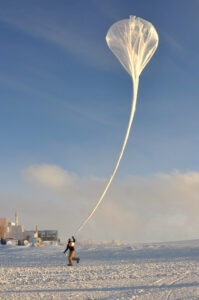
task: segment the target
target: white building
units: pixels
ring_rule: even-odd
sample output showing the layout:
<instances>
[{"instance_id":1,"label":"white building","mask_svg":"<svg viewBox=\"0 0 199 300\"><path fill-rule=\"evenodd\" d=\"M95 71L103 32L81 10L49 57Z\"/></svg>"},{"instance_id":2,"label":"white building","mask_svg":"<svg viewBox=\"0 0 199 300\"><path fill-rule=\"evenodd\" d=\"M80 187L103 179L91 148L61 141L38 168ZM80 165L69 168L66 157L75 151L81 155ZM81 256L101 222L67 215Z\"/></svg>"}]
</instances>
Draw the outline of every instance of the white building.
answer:
<instances>
[{"instance_id":1,"label":"white building","mask_svg":"<svg viewBox=\"0 0 199 300\"><path fill-rule=\"evenodd\" d=\"M13 224L14 223L9 223L7 228L6 239L11 239L22 240L24 239L24 235L25 231L24 226L19 225L15 225L15 223Z\"/></svg>"}]
</instances>

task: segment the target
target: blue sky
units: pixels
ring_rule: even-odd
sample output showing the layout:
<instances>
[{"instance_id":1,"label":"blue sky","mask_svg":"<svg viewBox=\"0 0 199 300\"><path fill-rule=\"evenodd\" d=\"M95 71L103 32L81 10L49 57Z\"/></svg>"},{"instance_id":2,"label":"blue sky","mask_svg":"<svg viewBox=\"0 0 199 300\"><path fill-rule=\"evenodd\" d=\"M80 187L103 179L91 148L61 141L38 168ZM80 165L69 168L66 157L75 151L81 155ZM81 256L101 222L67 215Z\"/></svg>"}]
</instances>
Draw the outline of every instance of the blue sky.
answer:
<instances>
[{"instance_id":1,"label":"blue sky","mask_svg":"<svg viewBox=\"0 0 199 300\"><path fill-rule=\"evenodd\" d=\"M35 219L31 221L28 209L34 198L37 204L42 202L46 205L50 194L42 189L33 187L23 178L24 170L28 171L30 166L56 166L86 182L91 178L96 178L100 181L109 178L121 148L129 118L132 92L131 79L106 45L105 36L110 26L117 21L135 15L150 21L155 27L159 35L159 46L155 54L141 75L138 96L137 108L129 140L115 180L123 182L131 176L148 179L160 173L171 174L176 171L180 174L198 174L199 122L198 80L199 74L199 22L198 17L199 5L197 0L175 0L163 1L147 0L55 1L21 1L0 2L0 34L1 38L0 57L0 88L1 92L0 107L0 179L2 214L11 218L16 208L28 226L33 226L34 222L50 227L48 218L42 223L42 217L35 208ZM64 216L58 228L64 232ZM98 200L99 193L92 195L93 203ZM92 234L92 224L96 231L97 225L91 222L89 235ZM77 192L75 198L79 199L73 209L82 201ZM140 240L150 240L150 236L143 236ZM193 233L187 233L186 238L195 237ZM168 235L167 239L178 238L177 232L175 238ZM86 206L85 215L90 209ZM55 203L49 209L54 210ZM156 237L161 241L161 234Z\"/></svg>"}]
</instances>

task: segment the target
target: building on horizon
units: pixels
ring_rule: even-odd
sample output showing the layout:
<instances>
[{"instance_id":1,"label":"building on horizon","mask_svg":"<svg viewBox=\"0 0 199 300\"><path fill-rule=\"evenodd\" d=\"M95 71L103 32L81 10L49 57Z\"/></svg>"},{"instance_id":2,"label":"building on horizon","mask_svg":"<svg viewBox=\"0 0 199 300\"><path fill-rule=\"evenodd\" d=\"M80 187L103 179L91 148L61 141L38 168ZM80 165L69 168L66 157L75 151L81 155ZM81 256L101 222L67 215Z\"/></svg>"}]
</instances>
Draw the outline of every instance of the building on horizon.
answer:
<instances>
[{"instance_id":1,"label":"building on horizon","mask_svg":"<svg viewBox=\"0 0 199 300\"><path fill-rule=\"evenodd\" d=\"M36 239L40 239L43 241L58 241L58 231L56 230L38 230L38 226L36 224L36 229L34 230L25 230L25 229L24 225L19 225L18 222L18 214L16 211L15 216L15 222L8 222L8 218L0 218L0 239L4 241L7 239L11 239L20 241Z\"/></svg>"}]
</instances>

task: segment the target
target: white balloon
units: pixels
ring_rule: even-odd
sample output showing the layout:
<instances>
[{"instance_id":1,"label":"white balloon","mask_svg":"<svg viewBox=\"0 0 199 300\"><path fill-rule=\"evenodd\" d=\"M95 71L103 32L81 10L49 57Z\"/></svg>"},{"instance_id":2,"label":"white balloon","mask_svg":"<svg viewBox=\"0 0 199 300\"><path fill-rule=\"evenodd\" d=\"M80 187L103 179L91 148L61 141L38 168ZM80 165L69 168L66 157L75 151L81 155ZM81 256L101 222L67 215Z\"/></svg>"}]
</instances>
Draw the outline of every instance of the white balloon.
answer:
<instances>
[{"instance_id":1,"label":"white balloon","mask_svg":"<svg viewBox=\"0 0 199 300\"><path fill-rule=\"evenodd\" d=\"M112 25L108 31L106 38L107 43L109 47L132 78L133 82L133 95L131 111L130 117L126 133L120 154L116 163L114 169L104 190L100 198L95 206L91 212L88 216L82 223L76 232L80 232L94 213L104 198L111 183L115 175L120 163L129 135L135 112L136 108L137 96L139 81L139 77L142 71L153 55L158 45L158 35L153 25L149 22L141 18L134 16L130 16L130 18L119 21Z\"/></svg>"},{"instance_id":2,"label":"white balloon","mask_svg":"<svg viewBox=\"0 0 199 300\"><path fill-rule=\"evenodd\" d=\"M119 60L128 73L135 79L140 75L142 71L153 55L158 45L158 35L153 25L149 22L141 18L134 16L130 16L130 18L119 21L112 25L109 30L107 34L106 39L108 45L111 50Z\"/></svg>"}]
</instances>

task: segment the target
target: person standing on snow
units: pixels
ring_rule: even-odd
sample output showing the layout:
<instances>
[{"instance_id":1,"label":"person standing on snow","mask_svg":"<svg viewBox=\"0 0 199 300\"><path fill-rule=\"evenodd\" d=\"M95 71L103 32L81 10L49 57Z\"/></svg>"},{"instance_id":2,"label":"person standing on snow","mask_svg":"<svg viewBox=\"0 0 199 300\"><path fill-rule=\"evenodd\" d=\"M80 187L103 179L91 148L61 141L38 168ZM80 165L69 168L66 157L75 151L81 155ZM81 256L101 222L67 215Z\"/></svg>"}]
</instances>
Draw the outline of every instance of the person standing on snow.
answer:
<instances>
[{"instance_id":1,"label":"person standing on snow","mask_svg":"<svg viewBox=\"0 0 199 300\"><path fill-rule=\"evenodd\" d=\"M78 262L76 263L79 263L80 259L79 257L74 257L75 253L75 240L74 236L71 236L73 237L68 239L68 243L66 249L65 248L64 255L67 251L68 249L69 251L68 262L69 260L68 266L72 266L73 265L72 261L74 260Z\"/></svg>"}]
</instances>

